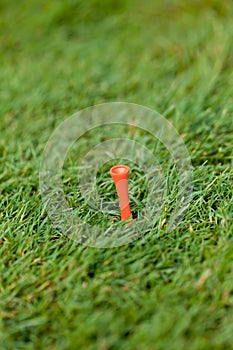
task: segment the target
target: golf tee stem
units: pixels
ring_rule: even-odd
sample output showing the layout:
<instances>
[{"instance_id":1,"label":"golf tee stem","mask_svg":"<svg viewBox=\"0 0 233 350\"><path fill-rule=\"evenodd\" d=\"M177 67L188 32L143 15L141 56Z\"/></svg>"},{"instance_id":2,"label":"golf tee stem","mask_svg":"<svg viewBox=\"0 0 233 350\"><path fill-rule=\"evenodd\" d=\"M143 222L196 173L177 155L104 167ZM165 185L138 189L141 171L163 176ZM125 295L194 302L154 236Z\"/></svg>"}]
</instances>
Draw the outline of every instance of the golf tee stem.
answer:
<instances>
[{"instance_id":1,"label":"golf tee stem","mask_svg":"<svg viewBox=\"0 0 233 350\"><path fill-rule=\"evenodd\" d=\"M115 184L118 195L119 201L120 206L121 220L128 220L128 219L132 218L132 216L129 203L128 190L128 178L130 170L128 166L122 165L118 165L113 167L110 169L110 174Z\"/></svg>"}]
</instances>

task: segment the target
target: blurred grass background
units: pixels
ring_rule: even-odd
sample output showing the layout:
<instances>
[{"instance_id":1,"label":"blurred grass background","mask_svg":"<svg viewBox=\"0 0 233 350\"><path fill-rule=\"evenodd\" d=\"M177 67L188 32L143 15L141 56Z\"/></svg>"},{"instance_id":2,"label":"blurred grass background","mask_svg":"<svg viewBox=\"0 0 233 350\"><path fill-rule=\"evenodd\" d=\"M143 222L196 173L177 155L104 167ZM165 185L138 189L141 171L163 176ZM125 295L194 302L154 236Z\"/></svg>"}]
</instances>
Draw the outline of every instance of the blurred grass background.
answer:
<instances>
[{"instance_id":1,"label":"blurred grass background","mask_svg":"<svg viewBox=\"0 0 233 350\"><path fill-rule=\"evenodd\" d=\"M232 2L212 0L180 1L124 0L82 1L25 1L1 0L0 5L0 164L1 168L0 179L0 343L2 349L155 349L232 349L233 317L233 279L232 247L233 178L232 161L233 133L233 89ZM183 137L193 162L195 179L194 198L188 213L179 228L167 236L163 221L151 234L127 246L115 249L101 250L76 245L55 233L43 209L38 187L38 174L42 153L47 140L54 128L69 115L87 106L110 101L134 102L154 109L168 118Z\"/></svg>"}]
</instances>

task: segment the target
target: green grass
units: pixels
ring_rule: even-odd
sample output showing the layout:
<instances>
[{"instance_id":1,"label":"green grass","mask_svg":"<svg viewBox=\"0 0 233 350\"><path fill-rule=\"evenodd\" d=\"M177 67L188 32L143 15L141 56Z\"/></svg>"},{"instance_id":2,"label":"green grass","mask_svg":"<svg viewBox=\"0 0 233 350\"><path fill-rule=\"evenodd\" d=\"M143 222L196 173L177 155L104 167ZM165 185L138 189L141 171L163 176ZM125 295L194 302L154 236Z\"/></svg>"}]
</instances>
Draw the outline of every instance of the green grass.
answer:
<instances>
[{"instance_id":1,"label":"green grass","mask_svg":"<svg viewBox=\"0 0 233 350\"><path fill-rule=\"evenodd\" d=\"M24 1L2 0L0 6L0 167L0 349L93 349L106 350L125 349L129 350L174 349L232 349L233 319L233 96L232 80L233 50L232 2L216 0L200 1L151 1L73 1ZM166 234L166 210L162 212L159 222L149 233L128 245L110 249L98 249L76 244L53 227L43 207L39 189L39 170L44 147L52 131L68 116L85 107L111 101L121 101L137 103L156 110L170 120L184 140L191 157L194 170L194 189L192 203L183 221L173 232ZM71 205L78 207L86 219L100 220L100 214L91 212L79 196L74 197L76 184L73 180L76 162L71 153L64 168L64 188ZM136 165L132 181L134 185L133 205L136 216L146 190L146 183L140 183ZM114 187L107 183L104 164L98 180L99 192L115 197ZM165 169L170 169L166 153L161 148L157 155ZM83 141L80 151L85 153L89 139ZM168 197L168 206L175 199Z\"/></svg>"}]
</instances>

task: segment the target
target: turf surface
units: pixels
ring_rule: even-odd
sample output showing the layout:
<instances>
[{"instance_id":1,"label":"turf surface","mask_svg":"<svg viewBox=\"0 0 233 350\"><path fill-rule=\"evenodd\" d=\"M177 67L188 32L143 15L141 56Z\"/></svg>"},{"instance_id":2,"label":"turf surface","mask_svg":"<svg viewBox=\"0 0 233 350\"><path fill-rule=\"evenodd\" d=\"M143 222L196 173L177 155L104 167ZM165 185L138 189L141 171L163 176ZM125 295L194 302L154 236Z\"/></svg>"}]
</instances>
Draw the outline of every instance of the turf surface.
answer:
<instances>
[{"instance_id":1,"label":"turf surface","mask_svg":"<svg viewBox=\"0 0 233 350\"><path fill-rule=\"evenodd\" d=\"M0 131L0 238L0 349L98 349L102 350L127 349L137 350L166 349L232 349L233 319L233 157L233 89L232 2L212 0L202 1L106 1L11 1L2 0L0 4ZM51 133L66 117L85 107L109 101L133 102L153 108L168 118L183 138L190 154L194 168L194 196L187 215L180 225L170 234L166 234L166 211L162 214L157 226L142 238L126 246L109 249L97 249L76 244L55 230L44 210L39 192L38 177L43 149ZM75 166L74 158L69 157L64 184L68 200L72 202L76 184L69 181ZM137 194L142 185L136 181L139 170L135 169L135 213L141 203ZM93 216L78 197L76 203L90 220ZM99 184L104 180L105 173L100 171ZM108 194L114 196L114 188L110 187ZM89 142L83 142L83 151Z\"/></svg>"}]
</instances>

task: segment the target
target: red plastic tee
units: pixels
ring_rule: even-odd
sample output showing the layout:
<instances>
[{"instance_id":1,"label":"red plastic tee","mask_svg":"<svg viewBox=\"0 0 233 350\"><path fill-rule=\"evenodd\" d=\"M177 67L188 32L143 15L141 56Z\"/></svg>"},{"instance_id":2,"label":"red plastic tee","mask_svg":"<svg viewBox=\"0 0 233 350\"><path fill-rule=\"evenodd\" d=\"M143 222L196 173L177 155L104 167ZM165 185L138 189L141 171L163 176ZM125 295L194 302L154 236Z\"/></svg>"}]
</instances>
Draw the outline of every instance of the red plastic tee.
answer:
<instances>
[{"instance_id":1,"label":"red plastic tee","mask_svg":"<svg viewBox=\"0 0 233 350\"><path fill-rule=\"evenodd\" d=\"M129 203L128 190L128 178L130 170L128 166L122 165L118 165L113 167L110 169L110 174L115 184L117 191L120 205L121 219L122 220L127 220L131 218L132 218L132 216Z\"/></svg>"}]
</instances>

